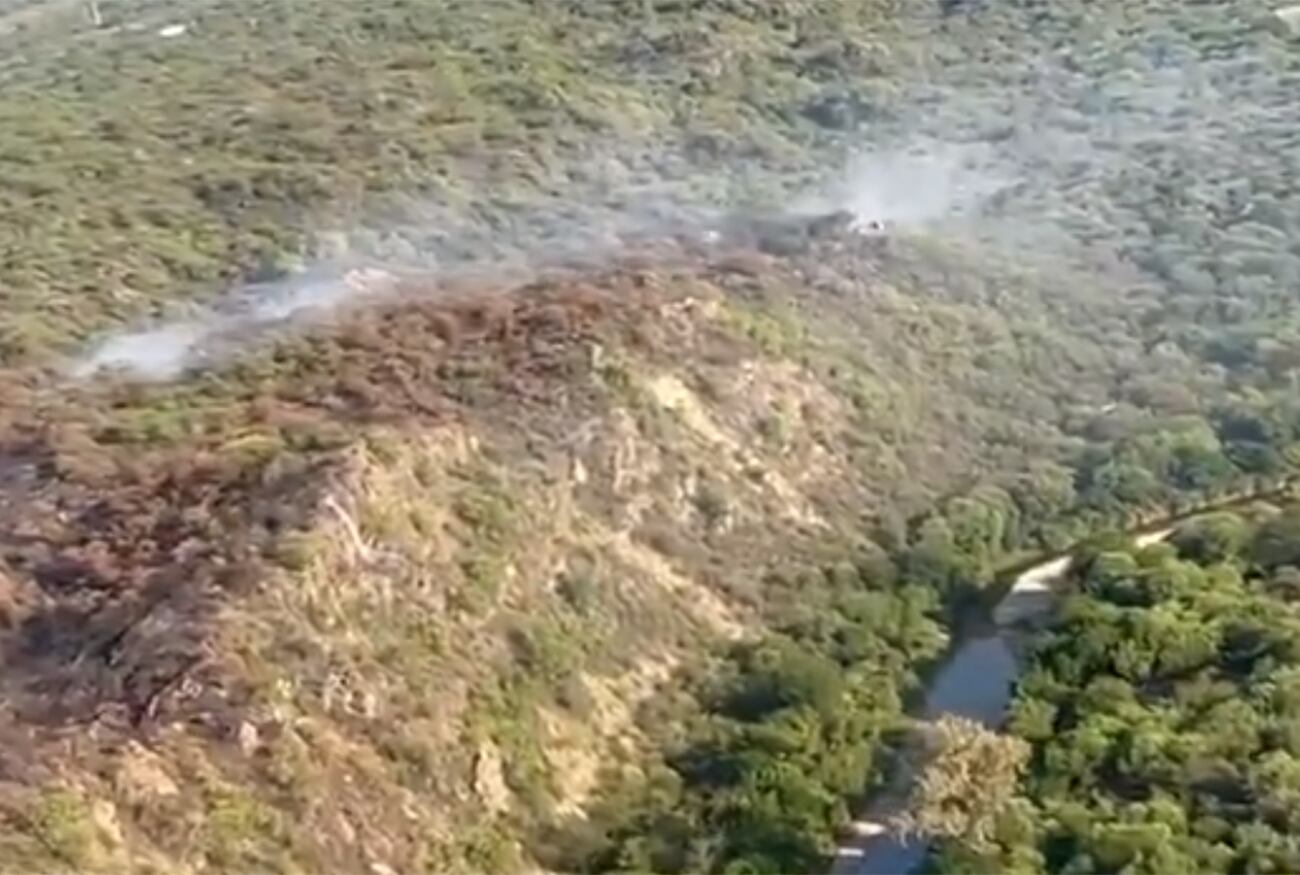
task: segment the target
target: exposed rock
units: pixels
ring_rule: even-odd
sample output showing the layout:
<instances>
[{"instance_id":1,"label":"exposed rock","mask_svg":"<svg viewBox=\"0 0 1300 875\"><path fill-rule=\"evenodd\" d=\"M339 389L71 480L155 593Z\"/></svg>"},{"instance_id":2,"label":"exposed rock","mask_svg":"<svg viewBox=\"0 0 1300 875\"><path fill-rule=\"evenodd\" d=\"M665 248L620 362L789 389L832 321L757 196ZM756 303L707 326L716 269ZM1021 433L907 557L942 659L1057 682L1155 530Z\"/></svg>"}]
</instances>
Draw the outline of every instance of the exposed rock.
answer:
<instances>
[{"instance_id":1,"label":"exposed rock","mask_svg":"<svg viewBox=\"0 0 1300 875\"><path fill-rule=\"evenodd\" d=\"M1300 38L1300 4L1275 10L1273 16L1273 26L1276 32L1284 36Z\"/></svg>"},{"instance_id":2,"label":"exposed rock","mask_svg":"<svg viewBox=\"0 0 1300 875\"><path fill-rule=\"evenodd\" d=\"M474 768L474 791L488 810L494 813L506 812L510 806L511 793L505 782L500 752L497 747L489 742L485 742L479 749Z\"/></svg>"},{"instance_id":3,"label":"exposed rock","mask_svg":"<svg viewBox=\"0 0 1300 875\"><path fill-rule=\"evenodd\" d=\"M256 726L247 721L241 721L236 730L236 739L242 753L246 756L252 756L259 748L261 744L260 734Z\"/></svg>"},{"instance_id":4,"label":"exposed rock","mask_svg":"<svg viewBox=\"0 0 1300 875\"><path fill-rule=\"evenodd\" d=\"M18 624L27 611L30 605L32 593L29 588L22 585L5 571L4 567L0 564L0 629L14 626Z\"/></svg>"},{"instance_id":5,"label":"exposed rock","mask_svg":"<svg viewBox=\"0 0 1300 875\"><path fill-rule=\"evenodd\" d=\"M113 780L116 791L130 804L136 805L149 800L176 796L180 792L176 783L164 768L160 757L137 742L129 742Z\"/></svg>"},{"instance_id":6,"label":"exposed rock","mask_svg":"<svg viewBox=\"0 0 1300 875\"><path fill-rule=\"evenodd\" d=\"M114 851L121 848L124 843L124 836L116 808L111 802L102 799L92 801L90 808L90 818L95 827L100 839L109 851Z\"/></svg>"}]
</instances>

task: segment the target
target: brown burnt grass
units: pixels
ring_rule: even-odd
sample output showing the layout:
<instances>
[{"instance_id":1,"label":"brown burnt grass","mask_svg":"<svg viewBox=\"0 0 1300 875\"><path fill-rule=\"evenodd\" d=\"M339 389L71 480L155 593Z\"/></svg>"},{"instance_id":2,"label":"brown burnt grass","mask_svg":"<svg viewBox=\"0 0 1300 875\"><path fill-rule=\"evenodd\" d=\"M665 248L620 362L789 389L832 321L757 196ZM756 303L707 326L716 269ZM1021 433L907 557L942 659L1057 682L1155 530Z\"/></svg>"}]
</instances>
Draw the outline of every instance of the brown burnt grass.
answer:
<instances>
[{"instance_id":1,"label":"brown burnt grass","mask_svg":"<svg viewBox=\"0 0 1300 875\"><path fill-rule=\"evenodd\" d=\"M0 395L0 650L6 666L0 689L8 710L0 711L0 729L34 734L93 723L113 735L142 732L163 721L228 727L241 703L240 679L224 669L208 635L222 602L266 582L277 538L312 525L341 456L337 448L376 423L417 427L460 415L475 404L546 405L588 358L589 342L651 301L643 273L627 270L582 281L569 277L544 280L511 290L410 288L385 306L349 311L329 324L231 367L236 374L197 400L190 386L145 387L111 383L44 393L11 381ZM159 409L192 414L178 433L138 435L123 426ZM0 765L0 780L22 767L21 745L10 745ZM333 428L334 441L319 438Z\"/></svg>"},{"instance_id":2,"label":"brown burnt grass","mask_svg":"<svg viewBox=\"0 0 1300 875\"><path fill-rule=\"evenodd\" d=\"M606 314L617 295L590 284L568 280L537 282L512 291L417 288L408 281L398 293L408 302L374 311L355 311L342 314L332 332L308 335L300 343L284 347L276 364L294 374L275 388L277 400L318 410L349 421L443 415L461 394L452 383L472 378L494 377L504 382L497 386L527 396L530 383L553 373L558 361Z\"/></svg>"},{"instance_id":3,"label":"brown burnt grass","mask_svg":"<svg viewBox=\"0 0 1300 875\"><path fill-rule=\"evenodd\" d=\"M258 793L280 793L276 778L233 748L247 722L272 737L276 721L263 721L267 681L231 646L246 593L272 594L321 524L336 524L329 501L354 483L358 444L381 463L388 439L462 421L467 432L502 436L493 453L531 459L574 441L574 428L616 405L641 402L620 380L622 353L669 365L685 349L707 361L730 361L753 350L728 329L697 330L681 316L698 301L728 295L788 294L798 286L798 267L755 252L712 250L704 255L681 248L670 258L644 253L603 269L563 268L521 285L432 282L407 277L393 298L346 310L170 385L132 384L106 377L70 387L48 377L0 370L0 660L0 845L7 831L25 842L32 834L22 815L34 788L103 785L140 739L188 760L185 746L203 739L205 754ZM208 803L204 788L186 788L187 801L122 815L156 842L169 830L166 812ZM329 842L320 859L330 859L343 845ZM180 768L195 781L205 767Z\"/></svg>"}]
</instances>

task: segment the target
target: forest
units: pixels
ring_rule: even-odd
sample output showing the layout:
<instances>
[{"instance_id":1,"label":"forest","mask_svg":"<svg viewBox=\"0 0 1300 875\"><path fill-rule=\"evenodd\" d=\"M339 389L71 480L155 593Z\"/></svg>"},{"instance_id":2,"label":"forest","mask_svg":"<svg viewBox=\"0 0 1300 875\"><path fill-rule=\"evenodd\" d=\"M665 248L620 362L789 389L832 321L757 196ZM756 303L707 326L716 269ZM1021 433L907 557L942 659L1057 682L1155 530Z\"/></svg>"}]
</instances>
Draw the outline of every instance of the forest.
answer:
<instances>
[{"instance_id":1,"label":"forest","mask_svg":"<svg viewBox=\"0 0 1300 875\"><path fill-rule=\"evenodd\" d=\"M1259 523L1228 512L1197 516L1164 544L1135 551L1121 533L1124 522L1163 499L1172 511L1204 497L1254 489L1258 471L1240 455L1173 446L1131 457L1131 478L1149 484L1140 494L1102 486L1087 457L1073 474L1088 496L1043 513L1041 494L988 492L952 499L941 513L914 520L906 547L890 558L879 547L859 560L805 575L771 596L778 635L726 654L698 686L684 733L664 742L668 755L641 785L620 786L566 842L560 867L585 871L764 872L815 871L826 866L850 820L851 808L879 779L905 728L905 707L946 648L948 633L1012 558L1051 544L1043 532L1092 530L1077 560L1077 588L1050 632L1036 642L1011 712L1007 731L1035 746L1024 784L1012 800L987 800L990 812L981 812L982 785L966 786L965 803L975 807L961 828L992 831L992 839L943 845L934 872L1055 871L1068 872L1289 871L1298 861L1288 806L1300 791L1300 768L1291 758L1293 709L1285 679L1300 654L1300 619L1290 603L1300 582L1300 507ZM1269 803L1255 795L1269 779Z\"/></svg>"},{"instance_id":2,"label":"forest","mask_svg":"<svg viewBox=\"0 0 1300 875\"><path fill-rule=\"evenodd\" d=\"M945 3L904 0L354 0L100 1L94 20L79 1L0 0L0 659L0 872L613 871L768 873L825 871L854 813L886 785L914 734L924 684L1018 568L1068 549L1078 554L1058 616L1031 639L1007 724L967 747L998 768L990 792L908 822L935 840L931 871L1297 871L1300 513L1283 497L1300 471L1300 132L1294 118L1300 55L1263 0L1083 0ZM166 377L94 368L105 349L130 348L146 361L192 342L200 354ZM400 278L388 295L330 299L339 278L378 267ZM1123 533L1226 503L1140 551ZM824 221L845 210L872 234ZM939 730L958 749L970 726Z\"/></svg>"},{"instance_id":3,"label":"forest","mask_svg":"<svg viewBox=\"0 0 1300 875\"><path fill-rule=\"evenodd\" d=\"M1167 543L1139 549L1123 544L1100 544L1083 556L1074 574L1074 591L1051 628L1036 639L1006 729L1032 748L1015 796L984 841L949 840L933 863L933 871L1166 872L1176 871L1287 872L1300 867L1296 817L1300 780L1297 684L1300 680L1300 619L1295 602L1300 554L1300 508L1290 505L1248 514L1218 513L1182 525Z\"/></svg>"}]
</instances>

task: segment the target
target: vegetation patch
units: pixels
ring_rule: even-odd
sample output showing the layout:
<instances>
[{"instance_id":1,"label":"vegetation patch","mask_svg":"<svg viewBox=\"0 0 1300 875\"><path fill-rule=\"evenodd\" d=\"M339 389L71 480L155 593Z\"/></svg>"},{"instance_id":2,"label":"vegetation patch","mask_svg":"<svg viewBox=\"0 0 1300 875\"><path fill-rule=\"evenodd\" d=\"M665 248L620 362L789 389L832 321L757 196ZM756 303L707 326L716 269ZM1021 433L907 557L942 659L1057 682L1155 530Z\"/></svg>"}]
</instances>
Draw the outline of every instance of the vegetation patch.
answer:
<instances>
[{"instance_id":1,"label":"vegetation patch","mask_svg":"<svg viewBox=\"0 0 1300 875\"><path fill-rule=\"evenodd\" d=\"M1075 592L1054 628L1040 635L1013 707L1008 728L1032 750L1029 766L1015 791L1013 809L994 819L984 841L956 835L943 843L935 865L943 872L1024 866L1046 871L1288 870L1300 864L1294 839L1293 806L1296 745L1294 688L1300 620L1294 607L1297 509L1290 505L1275 517L1261 520L1223 513L1188 524L1175 534L1173 545L1139 549L1127 544L1096 552L1076 571Z\"/></svg>"}]
</instances>

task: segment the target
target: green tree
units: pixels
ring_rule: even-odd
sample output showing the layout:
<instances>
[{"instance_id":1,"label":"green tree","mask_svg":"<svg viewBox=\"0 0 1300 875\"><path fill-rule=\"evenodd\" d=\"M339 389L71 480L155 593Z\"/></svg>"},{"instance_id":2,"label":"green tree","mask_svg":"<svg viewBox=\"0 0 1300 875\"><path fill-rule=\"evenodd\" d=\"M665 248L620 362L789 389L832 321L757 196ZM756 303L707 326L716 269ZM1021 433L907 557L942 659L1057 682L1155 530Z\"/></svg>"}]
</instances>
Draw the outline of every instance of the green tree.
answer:
<instances>
[{"instance_id":1,"label":"green tree","mask_svg":"<svg viewBox=\"0 0 1300 875\"><path fill-rule=\"evenodd\" d=\"M1179 527L1170 539L1180 554L1196 563L1209 564L1235 558L1247 545L1250 538L1250 529L1245 520L1233 513L1225 512L1202 516Z\"/></svg>"},{"instance_id":2,"label":"green tree","mask_svg":"<svg viewBox=\"0 0 1300 875\"><path fill-rule=\"evenodd\" d=\"M1255 534L1250 546L1249 555L1252 560L1262 566L1270 569L1279 567L1300 565L1300 509L1290 508L1262 525Z\"/></svg>"},{"instance_id":3,"label":"green tree","mask_svg":"<svg viewBox=\"0 0 1300 875\"><path fill-rule=\"evenodd\" d=\"M788 638L777 637L755 645L741 646L736 662L738 675L720 697L719 706L723 713L741 720L755 721L781 709L807 707L826 719L834 714L844 695L844 686L840 669L834 662Z\"/></svg>"}]
</instances>

